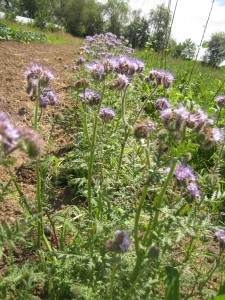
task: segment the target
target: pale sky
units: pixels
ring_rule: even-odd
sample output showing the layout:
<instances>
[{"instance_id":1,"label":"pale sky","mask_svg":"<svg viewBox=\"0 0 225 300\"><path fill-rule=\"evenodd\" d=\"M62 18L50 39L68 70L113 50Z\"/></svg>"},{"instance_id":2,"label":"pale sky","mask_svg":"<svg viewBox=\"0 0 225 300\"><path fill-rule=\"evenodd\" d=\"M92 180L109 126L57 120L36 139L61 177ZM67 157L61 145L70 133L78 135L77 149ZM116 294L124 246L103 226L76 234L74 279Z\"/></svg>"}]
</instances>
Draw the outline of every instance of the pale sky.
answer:
<instances>
[{"instance_id":1,"label":"pale sky","mask_svg":"<svg viewBox=\"0 0 225 300\"><path fill-rule=\"evenodd\" d=\"M212 0L178 0L178 2L173 24L172 29L172 37L176 39L177 42L181 42L190 37L197 45L199 45L210 10L212 4ZM225 0L214 0L214 4L205 34L204 41L210 38L211 34L220 31L225 31ZM128 2L132 9L141 9L143 13L148 17L149 10L156 7L156 5L163 3L167 6L168 2L172 2L170 8L173 14L175 6L177 0L130 0Z\"/></svg>"},{"instance_id":2,"label":"pale sky","mask_svg":"<svg viewBox=\"0 0 225 300\"><path fill-rule=\"evenodd\" d=\"M159 4L165 4L167 7L170 2L170 9L173 15L175 6L177 2L177 6L172 27L171 37L175 39L178 42L182 42L189 38L199 47L201 41L204 30L209 14L212 4L212 0L177 0L157 0L130 0L128 2L132 10L137 9L141 9L142 13L148 18L150 10L155 8ZM214 2L208 25L206 29L203 41L209 40L211 35L216 32L221 31L225 32L225 0L214 0ZM198 57L201 58L205 50L201 47Z\"/></svg>"}]
</instances>

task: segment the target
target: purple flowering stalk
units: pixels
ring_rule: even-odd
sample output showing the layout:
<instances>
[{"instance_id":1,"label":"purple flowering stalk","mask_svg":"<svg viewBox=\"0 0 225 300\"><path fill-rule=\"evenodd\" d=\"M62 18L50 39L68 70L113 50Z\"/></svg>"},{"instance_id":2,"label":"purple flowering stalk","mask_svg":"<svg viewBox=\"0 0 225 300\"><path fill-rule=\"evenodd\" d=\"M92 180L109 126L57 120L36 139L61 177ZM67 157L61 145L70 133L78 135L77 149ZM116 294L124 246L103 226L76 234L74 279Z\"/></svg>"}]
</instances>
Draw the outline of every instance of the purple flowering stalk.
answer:
<instances>
[{"instance_id":1,"label":"purple flowering stalk","mask_svg":"<svg viewBox=\"0 0 225 300\"><path fill-rule=\"evenodd\" d=\"M122 99L122 116L125 130L124 139L122 143L121 150L119 158L118 166L116 176L116 181L118 180L120 171L121 168L123 155L126 143L129 136L128 127L126 123L125 116L125 98L126 88ZM142 113L144 109L144 108L151 97L156 91L158 87L157 85L151 92L142 105L140 109L135 117L132 125L134 126L134 124L135 124ZM142 66L141 64L141 68L142 70Z\"/></svg>"},{"instance_id":2,"label":"purple flowering stalk","mask_svg":"<svg viewBox=\"0 0 225 300\"><path fill-rule=\"evenodd\" d=\"M28 84L27 91L31 99L31 100L35 100L35 106L33 126L37 131L38 127L38 123L40 119L38 119L38 115L39 107L42 109L49 105L53 105L57 104L58 100L57 95L53 92L49 86L49 84L54 77L53 73L43 66L36 64L31 65L33 66L28 67L24 75L27 80ZM37 247L40 248L41 246L41 238L43 239L50 253L52 249L47 239L44 232L43 221L43 198L42 200L43 195L41 185L42 177L41 179L40 164L40 160L36 159L35 165L36 179L37 183L36 186L37 208L38 217L37 232ZM56 258L57 257L53 256L53 261L57 262ZM26 131L25 137L30 136Z\"/></svg>"},{"instance_id":3,"label":"purple flowering stalk","mask_svg":"<svg viewBox=\"0 0 225 300\"><path fill-rule=\"evenodd\" d=\"M98 92L91 88L84 88L84 91L78 95L79 97L82 101L84 108L85 111L84 116L84 130L88 144L90 144L89 133L88 134L87 117L87 104L89 104L91 106L95 106L99 104L101 94L100 96L99 92Z\"/></svg>"},{"instance_id":4,"label":"purple flowering stalk","mask_svg":"<svg viewBox=\"0 0 225 300\"><path fill-rule=\"evenodd\" d=\"M27 91L32 101L34 100L35 102L34 120L33 125L34 128L37 129L39 120L38 119L38 113L39 107L44 108L48 105L54 105L58 103L58 98L56 94L49 88L49 84L54 77L53 73L46 68L41 65L35 64L34 64L27 68L27 69L24 74L28 84Z\"/></svg>"}]
</instances>

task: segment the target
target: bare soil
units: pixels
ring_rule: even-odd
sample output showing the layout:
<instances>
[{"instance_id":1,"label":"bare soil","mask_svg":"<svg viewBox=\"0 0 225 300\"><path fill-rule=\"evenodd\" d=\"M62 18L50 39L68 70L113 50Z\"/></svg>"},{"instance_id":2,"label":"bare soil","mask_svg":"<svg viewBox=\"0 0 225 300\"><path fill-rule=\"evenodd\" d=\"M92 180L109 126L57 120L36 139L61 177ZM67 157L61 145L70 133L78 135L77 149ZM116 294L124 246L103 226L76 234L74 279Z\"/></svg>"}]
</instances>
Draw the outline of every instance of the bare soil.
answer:
<instances>
[{"instance_id":1,"label":"bare soil","mask_svg":"<svg viewBox=\"0 0 225 300\"><path fill-rule=\"evenodd\" d=\"M47 107L43 117L40 130L45 140L49 135L51 129L50 118L56 113L62 113L70 105L71 101L70 95L67 91L67 87L71 82L72 76L76 69L75 60L79 47L74 43L59 44L53 43L35 43L27 44L8 41L0 42L0 111L6 112L13 123L20 126L31 126L31 117L34 107L34 102L31 101L26 91L27 83L24 75L25 69L34 63L41 64L48 68L54 73L55 77L51 85L53 90L57 92L59 99L59 104L55 107ZM12 154L17 161L13 168L13 171L21 187L28 197L33 197L34 195L36 180L34 172L26 164L28 158L20 151L16 152ZM7 195L4 200L0 199L0 223L3 222L13 223L23 212L17 200L13 196ZM54 131L54 136L56 148L55 151L66 146L69 141L69 137L61 134L62 130L57 126ZM0 165L0 180L5 183L9 178L4 168Z\"/></svg>"}]
</instances>

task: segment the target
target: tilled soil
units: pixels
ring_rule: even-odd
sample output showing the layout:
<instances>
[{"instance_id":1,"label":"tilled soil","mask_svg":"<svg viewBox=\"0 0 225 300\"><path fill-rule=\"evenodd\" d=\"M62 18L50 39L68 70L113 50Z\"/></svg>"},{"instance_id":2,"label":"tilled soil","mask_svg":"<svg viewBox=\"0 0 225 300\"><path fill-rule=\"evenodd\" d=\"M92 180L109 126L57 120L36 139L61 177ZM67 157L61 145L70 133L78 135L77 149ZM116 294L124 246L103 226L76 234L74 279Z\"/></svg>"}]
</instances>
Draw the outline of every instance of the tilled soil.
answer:
<instances>
[{"instance_id":1,"label":"tilled soil","mask_svg":"<svg viewBox=\"0 0 225 300\"><path fill-rule=\"evenodd\" d=\"M59 98L59 104L54 107L47 107L42 119L41 128L41 133L45 139L49 134L51 127L48 116L52 117L56 113L62 113L70 105L71 99L66 87L70 84L72 76L76 68L75 63L76 55L79 50L79 46L74 43L61 44L51 43L37 43L25 44L16 42L6 41L0 42L0 111L6 112L13 123L20 126L31 126L31 118L34 108L34 102L31 101L26 91L27 83L24 75L25 69L34 63L41 64L48 68L54 73L55 77L51 84L52 89L56 92ZM17 161L13 168L13 172L17 178L19 185L28 197L34 195L36 181L34 172L26 164L28 157L20 151L16 151L13 156ZM18 201L12 195L8 194L7 196L0 195L0 222L5 222L11 223L15 222L16 218L23 213ZM68 142L67 138L57 133L60 129L56 127L55 142L62 147ZM9 179L6 171L3 166L0 166L0 182L6 183Z\"/></svg>"}]
</instances>

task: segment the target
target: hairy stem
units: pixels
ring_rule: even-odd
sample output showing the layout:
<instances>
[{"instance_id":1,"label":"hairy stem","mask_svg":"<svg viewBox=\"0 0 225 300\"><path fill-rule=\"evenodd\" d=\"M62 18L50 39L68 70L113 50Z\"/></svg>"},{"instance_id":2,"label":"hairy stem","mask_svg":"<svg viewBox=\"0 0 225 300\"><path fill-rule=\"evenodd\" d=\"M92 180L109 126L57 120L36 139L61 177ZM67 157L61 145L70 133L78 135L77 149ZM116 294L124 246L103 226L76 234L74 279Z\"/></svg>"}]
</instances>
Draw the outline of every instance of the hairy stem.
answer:
<instances>
[{"instance_id":1,"label":"hairy stem","mask_svg":"<svg viewBox=\"0 0 225 300\"><path fill-rule=\"evenodd\" d=\"M92 183L92 176L94 159L95 149L96 138L98 123L99 114L102 102L104 95L105 89L105 85L103 85L102 91L100 99L97 110L94 121L94 125L91 143L90 157L89 161L88 174L88 209L90 217L92 214L92 204L91 200L92 188L91 189Z\"/></svg>"}]
</instances>

